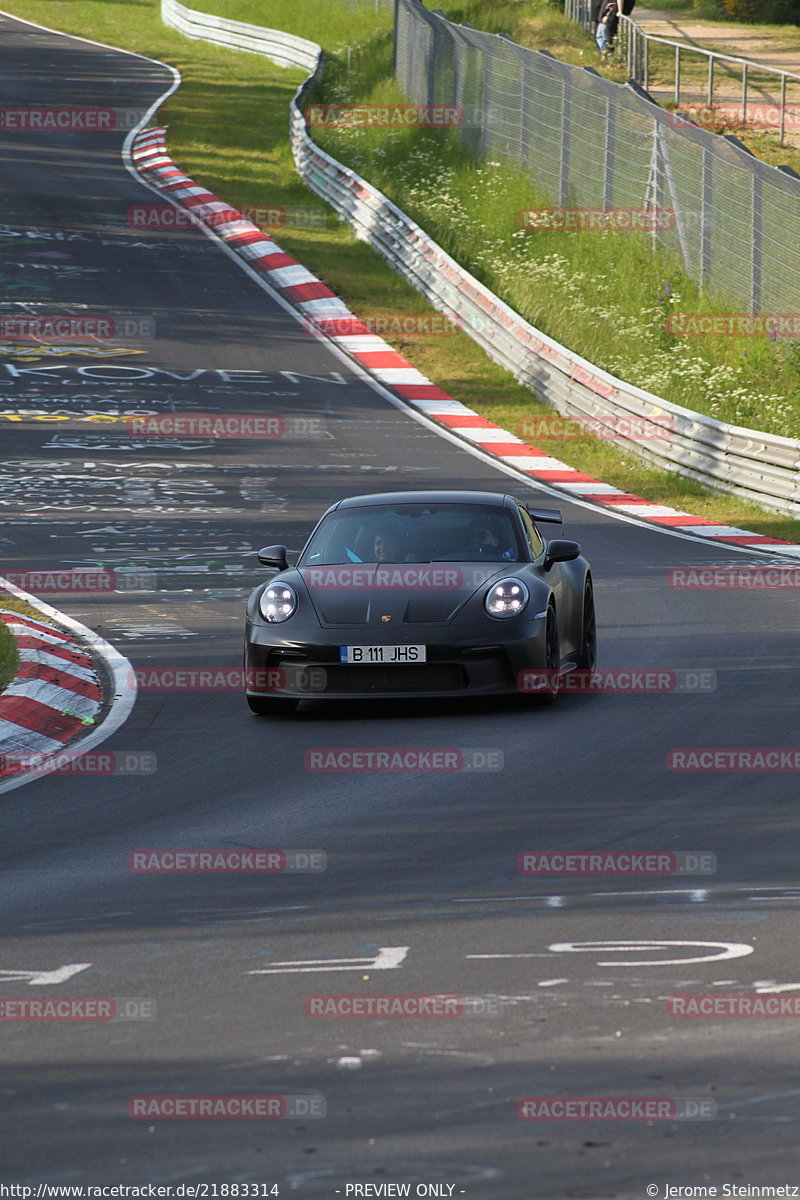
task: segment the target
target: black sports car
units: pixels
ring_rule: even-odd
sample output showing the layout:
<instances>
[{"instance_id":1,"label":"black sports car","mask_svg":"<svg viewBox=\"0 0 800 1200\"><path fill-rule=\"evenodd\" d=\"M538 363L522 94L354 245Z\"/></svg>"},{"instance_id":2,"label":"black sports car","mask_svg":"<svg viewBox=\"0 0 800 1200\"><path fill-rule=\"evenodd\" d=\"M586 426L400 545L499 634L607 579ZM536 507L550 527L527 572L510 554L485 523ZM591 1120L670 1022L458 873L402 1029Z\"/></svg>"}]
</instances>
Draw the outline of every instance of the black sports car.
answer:
<instances>
[{"instance_id":1,"label":"black sports car","mask_svg":"<svg viewBox=\"0 0 800 1200\"><path fill-rule=\"evenodd\" d=\"M248 602L245 639L246 693L251 710L261 715L291 713L301 699L362 699L375 696L410 697L556 692L560 672L595 667L596 631L591 571L578 543L560 538L544 541L538 524L561 522L561 511L525 508L509 495L480 492L425 491L367 495L338 501L321 517L294 567L288 567L285 546L271 546L258 552L259 562L278 572L252 592Z\"/></svg>"}]
</instances>

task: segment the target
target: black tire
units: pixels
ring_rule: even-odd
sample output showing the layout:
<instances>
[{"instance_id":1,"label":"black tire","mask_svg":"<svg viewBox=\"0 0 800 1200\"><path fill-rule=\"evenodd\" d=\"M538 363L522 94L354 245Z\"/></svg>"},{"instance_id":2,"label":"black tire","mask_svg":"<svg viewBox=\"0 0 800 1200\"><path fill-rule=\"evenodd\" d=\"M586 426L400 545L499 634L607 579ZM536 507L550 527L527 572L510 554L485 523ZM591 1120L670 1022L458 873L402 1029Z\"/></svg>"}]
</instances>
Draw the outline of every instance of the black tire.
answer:
<instances>
[{"instance_id":1,"label":"black tire","mask_svg":"<svg viewBox=\"0 0 800 1200\"><path fill-rule=\"evenodd\" d=\"M251 711L260 716L287 716L293 714L299 702L293 699L269 697L268 698L247 696L247 703Z\"/></svg>"},{"instance_id":2,"label":"black tire","mask_svg":"<svg viewBox=\"0 0 800 1200\"><path fill-rule=\"evenodd\" d=\"M581 670L593 671L596 665L597 653L596 618L593 590L591 578L587 578L584 593L581 651L577 666Z\"/></svg>"},{"instance_id":3,"label":"black tire","mask_svg":"<svg viewBox=\"0 0 800 1200\"><path fill-rule=\"evenodd\" d=\"M544 696L553 701L559 695L558 681L561 664L559 632L555 606L551 603L548 607L546 622L545 643L547 677L549 685Z\"/></svg>"},{"instance_id":4,"label":"black tire","mask_svg":"<svg viewBox=\"0 0 800 1200\"><path fill-rule=\"evenodd\" d=\"M531 673L535 675L544 674L544 686L531 690L527 695L527 699L537 707L552 705L557 698L559 693L560 650L557 619L554 604L548 605L545 634L545 665L543 673L539 667Z\"/></svg>"}]
</instances>

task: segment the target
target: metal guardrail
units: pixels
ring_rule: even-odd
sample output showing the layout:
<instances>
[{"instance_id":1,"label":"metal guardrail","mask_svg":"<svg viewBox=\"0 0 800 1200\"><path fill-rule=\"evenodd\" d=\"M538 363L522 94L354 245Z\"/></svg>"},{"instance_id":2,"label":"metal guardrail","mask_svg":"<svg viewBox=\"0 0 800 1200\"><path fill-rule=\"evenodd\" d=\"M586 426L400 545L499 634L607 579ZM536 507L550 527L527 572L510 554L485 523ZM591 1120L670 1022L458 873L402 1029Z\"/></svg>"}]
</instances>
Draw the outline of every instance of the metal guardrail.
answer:
<instances>
[{"instance_id":1,"label":"metal guardrail","mask_svg":"<svg viewBox=\"0 0 800 1200\"><path fill-rule=\"evenodd\" d=\"M233 49L248 51L266 56L278 65L288 67L301 67L308 71L315 69L321 50L314 42L279 31L223 18L191 9L175 0L162 0L161 13L164 23L188 37L207 41Z\"/></svg>"},{"instance_id":2,"label":"metal guardrail","mask_svg":"<svg viewBox=\"0 0 800 1200\"><path fill-rule=\"evenodd\" d=\"M747 108L751 72L775 77L780 89L780 100L775 103L781 112L777 126L781 143L785 138L788 107L787 102L787 81L800 84L800 74L776 68L760 62L705 49L686 42L647 33L631 16L622 16L619 27L620 48L625 57L629 78L648 91L650 86L650 44L670 47L674 52L674 78L673 87L674 105L680 105L682 91L681 70L684 57L694 55L707 60L706 103L713 110L716 64L730 64L741 71L741 102L728 106L740 110L743 125L747 123ZM593 32L594 23L591 19L589 0L564 0L565 15L579 24L589 33Z\"/></svg>"},{"instance_id":3,"label":"metal guardrail","mask_svg":"<svg viewBox=\"0 0 800 1200\"><path fill-rule=\"evenodd\" d=\"M322 150L312 139L302 109L304 98L321 75L322 61L319 52L312 74L300 87L291 103L290 134L295 164L305 183L350 223L359 238L368 242L437 309L455 318L490 357L566 417L599 422L618 429L620 418L631 418L634 428L650 422L664 433L650 438L615 436L630 452L660 467L734 493L769 508L800 516L800 441L730 425L663 400L601 370L536 329L465 270L379 190ZM213 42L216 18L206 18L206 37ZM255 53L266 53L273 31L264 31L264 49L253 48ZM162 0L162 5L174 7L176 0Z\"/></svg>"}]
</instances>

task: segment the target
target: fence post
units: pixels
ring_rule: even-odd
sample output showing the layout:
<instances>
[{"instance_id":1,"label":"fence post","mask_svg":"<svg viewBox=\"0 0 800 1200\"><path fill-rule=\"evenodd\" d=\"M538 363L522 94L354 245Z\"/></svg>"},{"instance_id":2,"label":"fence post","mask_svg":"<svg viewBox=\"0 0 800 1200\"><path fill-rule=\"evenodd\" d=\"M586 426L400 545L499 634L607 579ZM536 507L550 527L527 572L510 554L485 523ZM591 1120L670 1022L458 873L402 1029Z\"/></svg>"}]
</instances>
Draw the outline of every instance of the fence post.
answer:
<instances>
[{"instance_id":1,"label":"fence post","mask_svg":"<svg viewBox=\"0 0 800 1200\"><path fill-rule=\"evenodd\" d=\"M491 122L492 88L492 54L486 49L482 48L483 81L482 98L482 109L480 129L480 148L481 154L485 159L488 155L490 141L489 128Z\"/></svg>"},{"instance_id":2,"label":"fence post","mask_svg":"<svg viewBox=\"0 0 800 1200\"><path fill-rule=\"evenodd\" d=\"M654 119L653 124L653 139L651 151L651 158L645 197L644 207L645 211L653 210L656 214L660 206L659 154L660 150L659 139L659 124ZM656 221L654 221L651 233L652 252L655 253L657 241Z\"/></svg>"},{"instance_id":3,"label":"fence post","mask_svg":"<svg viewBox=\"0 0 800 1200\"><path fill-rule=\"evenodd\" d=\"M435 103L435 89L437 61L437 53L438 43L435 29L432 22L428 22L428 34L429 38L428 47L427 77L426 84L426 103L430 105Z\"/></svg>"},{"instance_id":4,"label":"fence post","mask_svg":"<svg viewBox=\"0 0 800 1200\"><path fill-rule=\"evenodd\" d=\"M625 39L625 48L626 60L625 64L627 72L628 79L632 79L633 75L631 54L633 47L633 42L635 35L630 25L626 25L627 36Z\"/></svg>"},{"instance_id":5,"label":"fence post","mask_svg":"<svg viewBox=\"0 0 800 1200\"><path fill-rule=\"evenodd\" d=\"M711 273L711 240L713 189L712 178L712 153L709 147L704 145L702 149L701 215L700 235L700 282L701 288L707 286Z\"/></svg>"},{"instance_id":6,"label":"fence post","mask_svg":"<svg viewBox=\"0 0 800 1200\"><path fill-rule=\"evenodd\" d=\"M448 23L448 31L452 44L453 66L451 104L455 107L460 107L462 64L462 47L452 27ZM463 144L461 128L459 126L458 138ZM463 126L464 115L462 106L461 111L461 120Z\"/></svg>"},{"instance_id":7,"label":"fence post","mask_svg":"<svg viewBox=\"0 0 800 1200\"><path fill-rule=\"evenodd\" d=\"M758 170L754 170L752 174L752 242L751 277L751 311L755 313L760 311L762 302L762 254L763 222L762 181Z\"/></svg>"},{"instance_id":8,"label":"fence post","mask_svg":"<svg viewBox=\"0 0 800 1200\"><path fill-rule=\"evenodd\" d=\"M686 235L684 216L679 199L679 194L675 184L670 158L668 137L659 121L655 121L658 151L657 162L657 169L663 162L663 173L668 189L684 266L687 272L691 275L692 267L690 250ZM661 184L660 174L656 174L657 188L656 194L657 202L661 200L664 188ZM664 206L659 204L657 212L663 210ZM653 242L658 241L655 232Z\"/></svg>"},{"instance_id":9,"label":"fence post","mask_svg":"<svg viewBox=\"0 0 800 1200\"><path fill-rule=\"evenodd\" d=\"M606 119L605 123L606 129L604 163L604 194L603 207L607 210L612 207L614 195L615 156L616 138L616 105L612 104L610 97L606 97Z\"/></svg>"},{"instance_id":10,"label":"fence post","mask_svg":"<svg viewBox=\"0 0 800 1200\"><path fill-rule=\"evenodd\" d=\"M562 206L566 206L569 200L570 132L571 110L571 97L572 83L566 76L563 80L562 101L562 123L563 135L560 141L559 181L559 202Z\"/></svg>"}]
</instances>

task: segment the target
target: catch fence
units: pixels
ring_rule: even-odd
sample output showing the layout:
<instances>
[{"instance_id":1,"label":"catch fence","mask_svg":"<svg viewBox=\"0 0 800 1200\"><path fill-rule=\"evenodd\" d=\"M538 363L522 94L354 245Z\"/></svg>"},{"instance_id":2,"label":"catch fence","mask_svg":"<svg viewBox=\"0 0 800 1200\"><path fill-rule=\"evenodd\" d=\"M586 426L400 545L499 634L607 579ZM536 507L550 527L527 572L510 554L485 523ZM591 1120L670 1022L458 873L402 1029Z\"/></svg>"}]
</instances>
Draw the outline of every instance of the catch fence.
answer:
<instances>
[{"instance_id":1,"label":"catch fence","mask_svg":"<svg viewBox=\"0 0 800 1200\"><path fill-rule=\"evenodd\" d=\"M571 208L669 211L670 221L653 219L652 244L678 257L695 283L748 312L793 313L800 311L800 178L787 168L770 166L756 159L735 137L717 135L659 107L634 81L621 85L600 77L593 69L565 65L546 52L527 49L504 37L457 25L414 0L396 0L395 71L408 99L420 104L456 105L462 114L458 137L479 158L497 158L521 168L551 204Z\"/></svg>"}]
</instances>

